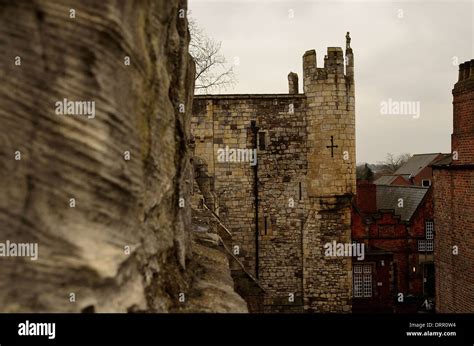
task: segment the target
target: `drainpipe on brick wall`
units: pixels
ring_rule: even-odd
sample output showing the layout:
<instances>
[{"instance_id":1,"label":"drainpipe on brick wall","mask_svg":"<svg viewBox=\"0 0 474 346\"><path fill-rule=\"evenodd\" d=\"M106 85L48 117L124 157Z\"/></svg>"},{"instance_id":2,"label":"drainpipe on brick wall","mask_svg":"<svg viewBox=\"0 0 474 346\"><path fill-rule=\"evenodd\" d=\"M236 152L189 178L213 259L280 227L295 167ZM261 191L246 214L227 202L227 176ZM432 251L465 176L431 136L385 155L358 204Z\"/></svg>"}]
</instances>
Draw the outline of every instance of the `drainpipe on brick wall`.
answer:
<instances>
[{"instance_id":1,"label":"drainpipe on brick wall","mask_svg":"<svg viewBox=\"0 0 474 346\"><path fill-rule=\"evenodd\" d=\"M254 187L255 209L255 275L258 280L259 278L259 217L258 211L259 209L258 184L258 158L257 156L256 163L253 167L254 173ZM257 152L257 144L258 146L257 139L258 135L259 127L256 126L256 121L252 119L251 124L251 130L253 134L253 141L255 152Z\"/></svg>"}]
</instances>

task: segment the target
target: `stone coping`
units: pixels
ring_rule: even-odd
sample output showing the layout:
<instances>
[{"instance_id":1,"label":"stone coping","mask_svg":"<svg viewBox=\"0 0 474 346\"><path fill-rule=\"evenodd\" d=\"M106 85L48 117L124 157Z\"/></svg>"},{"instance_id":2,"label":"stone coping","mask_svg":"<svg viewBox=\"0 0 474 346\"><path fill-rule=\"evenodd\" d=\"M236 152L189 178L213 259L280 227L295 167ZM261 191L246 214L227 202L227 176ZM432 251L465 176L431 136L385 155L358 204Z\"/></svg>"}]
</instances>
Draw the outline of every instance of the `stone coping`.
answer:
<instances>
[{"instance_id":1,"label":"stone coping","mask_svg":"<svg viewBox=\"0 0 474 346\"><path fill-rule=\"evenodd\" d=\"M276 99L281 98L285 99L292 98L306 98L306 94L207 94L205 95L194 95L194 99Z\"/></svg>"}]
</instances>

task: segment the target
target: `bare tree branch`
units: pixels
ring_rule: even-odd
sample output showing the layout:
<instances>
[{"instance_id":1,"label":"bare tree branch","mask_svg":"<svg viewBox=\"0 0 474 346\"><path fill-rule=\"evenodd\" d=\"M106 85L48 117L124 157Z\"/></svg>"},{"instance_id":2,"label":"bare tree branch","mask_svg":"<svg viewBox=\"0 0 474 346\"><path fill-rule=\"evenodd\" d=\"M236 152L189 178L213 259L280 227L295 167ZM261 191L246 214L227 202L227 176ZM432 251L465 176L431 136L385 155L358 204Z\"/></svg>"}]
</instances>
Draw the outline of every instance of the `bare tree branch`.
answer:
<instances>
[{"instance_id":1,"label":"bare tree branch","mask_svg":"<svg viewBox=\"0 0 474 346\"><path fill-rule=\"evenodd\" d=\"M228 86L236 83L236 78L233 71L233 67L229 66L224 56L220 54L221 42L216 41L206 35L198 26L193 18L188 18L191 41L189 47L189 52L194 59L196 64L195 87L195 92L204 94L214 90L219 90L224 89Z\"/></svg>"},{"instance_id":2,"label":"bare tree branch","mask_svg":"<svg viewBox=\"0 0 474 346\"><path fill-rule=\"evenodd\" d=\"M377 163L380 168L381 173L390 174L394 173L395 171L408 161L411 157L411 155L407 153L401 154L397 156L392 155L394 154L388 153L385 160Z\"/></svg>"}]
</instances>

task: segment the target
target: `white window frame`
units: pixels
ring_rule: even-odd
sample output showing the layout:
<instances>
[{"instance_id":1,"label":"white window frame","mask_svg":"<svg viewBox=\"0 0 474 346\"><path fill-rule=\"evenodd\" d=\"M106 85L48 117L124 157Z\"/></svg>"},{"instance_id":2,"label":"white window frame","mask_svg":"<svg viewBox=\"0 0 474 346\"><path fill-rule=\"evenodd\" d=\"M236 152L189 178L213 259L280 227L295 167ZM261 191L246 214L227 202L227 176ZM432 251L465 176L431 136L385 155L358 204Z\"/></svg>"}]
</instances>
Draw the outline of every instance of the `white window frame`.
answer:
<instances>
[{"instance_id":1,"label":"white window frame","mask_svg":"<svg viewBox=\"0 0 474 346\"><path fill-rule=\"evenodd\" d=\"M420 184L424 187L430 187L431 185L431 180L429 179L422 179L422 184ZM426 182L427 180L428 184L427 186L423 184L425 183L423 182Z\"/></svg>"},{"instance_id":2,"label":"white window frame","mask_svg":"<svg viewBox=\"0 0 474 346\"><path fill-rule=\"evenodd\" d=\"M372 279L372 265L363 264L365 265L354 265L353 270L353 275L354 297L357 298L371 298L373 294Z\"/></svg>"},{"instance_id":3,"label":"white window frame","mask_svg":"<svg viewBox=\"0 0 474 346\"><path fill-rule=\"evenodd\" d=\"M425 236L427 240L431 240L434 239L434 222L432 221L426 221L425 224Z\"/></svg>"},{"instance_id":4,"label":"white window frame","mask_svg":"<svg viewBox=\"0 0 474 346\"><path fill-rule=\"evenodd\" d=\"M421 252L433 252L434 250L434 222L432 221L426 221L425 224L425 239L421 240L418 240L418 251Z\"/></svg>"},{"instance_id":5,"label":"white window frame","mask_svg":"<svg viewBox=\"0 0 474 346\"><path fill-rule=\"evenodd\" d=\"M432 240L418 240L418 251L421 252L433 252L434 248L434 241Z\"/></svg>"}]
</instances>

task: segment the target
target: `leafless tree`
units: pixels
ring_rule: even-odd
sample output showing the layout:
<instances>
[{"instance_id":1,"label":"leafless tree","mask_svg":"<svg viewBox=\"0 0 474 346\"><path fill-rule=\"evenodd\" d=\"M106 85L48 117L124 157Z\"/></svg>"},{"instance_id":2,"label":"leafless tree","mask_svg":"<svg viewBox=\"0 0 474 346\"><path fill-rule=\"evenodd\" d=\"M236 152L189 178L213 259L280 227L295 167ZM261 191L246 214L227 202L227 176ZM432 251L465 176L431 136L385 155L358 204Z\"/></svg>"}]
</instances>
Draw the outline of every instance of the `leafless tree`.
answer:
<instances>
[{"instance_id":1,"label":"leafless tree","mask_svg":"<svg viewBox=\"0 0 474 346\"><path fill-rule=\"evenodd\" d=\"M366 180L370 182L373 181L374 175L374 174L368 163L363 163L365 164L360 164L356 166L356 176L357 180Z\"/></svg>"},{"instance_id":2,"label":"leafless tree","mask_svg":"<svg viewBox=\"0 0 474 346\"><path fill-rule=\"evenodd\" d=\"M194 18L188 16L189 27L191 38L189 49L190 54L194 58L196 65L195 88L195 92L203 94L207 93L213 90L219 90L224 89L228 86L236 83L236 78L233 71L233 67L228 65L226 59L220 52L221 46L221 42L215 40L209 37L197 24Z\"/></svg>"},{"instance_id":3,"label":"leafless tree","mask_svg":"<svg viewBox=\"0 0 474 346\"><path fill-rule=\"evenodd\" d=\"M411 154L407 153L401 154L397 156L394 155L390 153L388 153L385 160L380 162L378 162L378 167L379 165L381 171L386 174L391 174L393 173L404 164L411 158Z\"/></svg>"}]
</instances>

